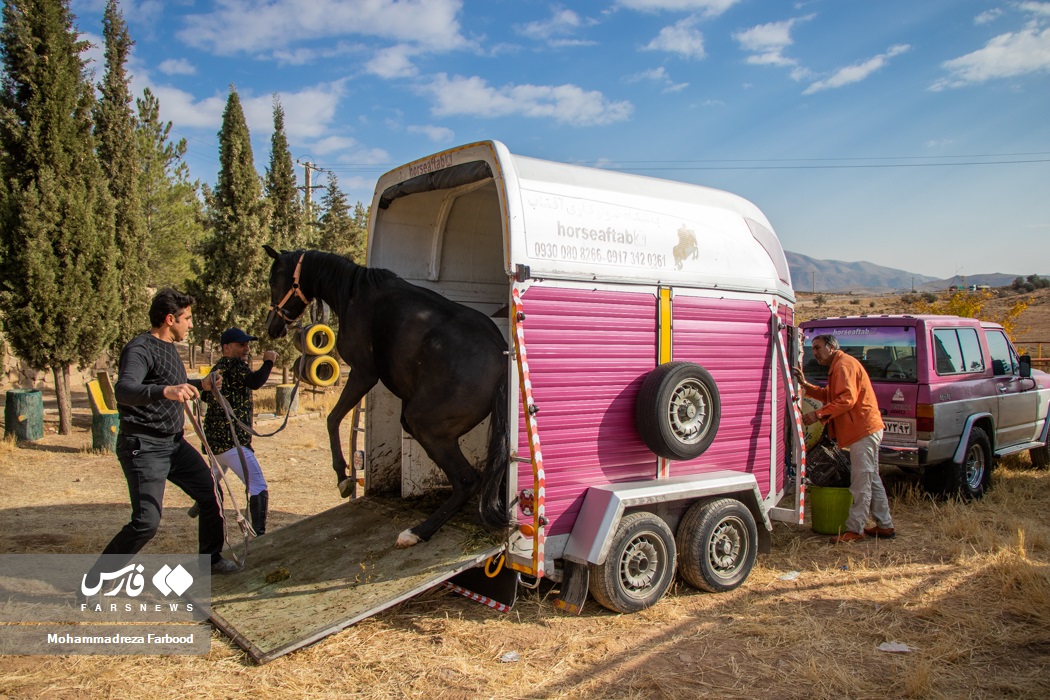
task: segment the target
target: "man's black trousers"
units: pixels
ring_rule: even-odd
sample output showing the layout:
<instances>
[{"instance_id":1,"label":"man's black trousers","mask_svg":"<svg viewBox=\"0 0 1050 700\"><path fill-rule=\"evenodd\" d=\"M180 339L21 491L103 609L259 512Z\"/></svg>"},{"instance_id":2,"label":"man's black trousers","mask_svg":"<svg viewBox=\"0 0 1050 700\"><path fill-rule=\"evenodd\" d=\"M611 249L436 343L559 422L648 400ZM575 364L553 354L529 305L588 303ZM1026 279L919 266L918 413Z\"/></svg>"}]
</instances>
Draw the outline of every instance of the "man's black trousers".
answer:
<instances>
[{"instance_id":1,"label":"man's black trousers","mask_svg":"<svg viewBox=\"0 0 1050 700\"><path fill-rule=\"evenodd\" d=\"M157 438L145 436L118 434L116 449L117 456L127 481L132 511L131 521L116 535L103 551L103 555L122 554L130 556L140 551L155 534L160 522L166 481L170 481L201 505L198 523L199 553L210 555L212 564L219 560L223 544L223 524L214 493L213 479L205 461L199 452L182 438L181 434L172 438Z\"/></svg>"}]
</instances>

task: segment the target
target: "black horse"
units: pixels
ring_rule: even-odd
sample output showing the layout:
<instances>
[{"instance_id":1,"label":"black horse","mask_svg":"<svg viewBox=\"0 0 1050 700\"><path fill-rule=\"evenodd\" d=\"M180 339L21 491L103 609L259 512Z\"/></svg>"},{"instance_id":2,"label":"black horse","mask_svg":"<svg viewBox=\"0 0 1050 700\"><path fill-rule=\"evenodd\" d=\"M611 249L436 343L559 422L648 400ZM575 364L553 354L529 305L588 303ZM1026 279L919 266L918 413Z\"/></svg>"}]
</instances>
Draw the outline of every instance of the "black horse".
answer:
<instances>
[{"instance_id":1,"label":"black horse","mask_svg":"<svg viewBox=\"0 0 1050 700\"><path fill-rule=\"evenodd\" d=\"M379 380L402 401L401 425L415 438L448 478L454 492L429 518L399 535L396 546L409 547L429 539L480 488L479 511L483 525L494 531L507 526L508 518L504 484L509 465L509 446L507 438L507 345L500 331L486 315L407 282L388 270L361 266L341 256L318 251L278 251L263 246L273 261L269 278L272 304L266 327L272 337L282 337L314 299L323 300L340 319L336 347L340 356L351 368L347 383L327 420L334 469L341 486L347 479L347 465L340 442L340 423ZM491 414L487 463L481 477L463 454L457 440Z\"/></svg>"}]
</instances>

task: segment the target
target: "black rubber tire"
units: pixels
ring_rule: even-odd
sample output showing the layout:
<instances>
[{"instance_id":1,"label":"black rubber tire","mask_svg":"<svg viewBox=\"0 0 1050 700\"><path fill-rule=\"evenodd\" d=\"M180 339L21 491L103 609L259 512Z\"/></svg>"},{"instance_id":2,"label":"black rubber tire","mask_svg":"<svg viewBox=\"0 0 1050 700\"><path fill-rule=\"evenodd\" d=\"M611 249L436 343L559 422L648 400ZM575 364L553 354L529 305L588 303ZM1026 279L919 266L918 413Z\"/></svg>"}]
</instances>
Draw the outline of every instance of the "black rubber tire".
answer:
<instances>
[{"instance_id":1,"label":"black rubber tire","mask_svg":"<svg viewBox=\"0 0 1050 700\"><path fill-rule=\"evenodd\" d=\"M1050 442L1042 447L1030 449L1029 454L1033 469L1044 470L1050 469Z\"/></svg>"},{"instance_id":2,"label":"black rubber tire","mask_svg":"<svg viewBox=\"0 0 1050 700\"><path fill-rule=\"evenodd\" d=\"M732 498L723 498L718 500L697 502L688 510L679 525L676 540L678 548L678 569L682 578L694 588L716 593L732 590L740 586L750 573L757 557L758 539L756 523L750 510L740 501Z\"/></svg>"},{"instance_id":3,"label":"black rubber tire","mask_svg":"<svg viewBox=\"0 0 1050 700\"><path fill-rule=\"evenodd\" d=\"M697 364L686 362L671 362L659 366L646 376L636 402L636 427L643 441L655 455L668 459L681 461L692 459L703 453L715 439L720 419L720 397L716 384L708 371Z\"/></svg>"},{"instance_id":4,"label":"black rubber tire","mask_svg":"<svg viewBox=\"0 0 1050 700\"><path fill-rule=\"evenodd\" d=\"M595 600L604 607L617 613L634 613L650 607L659 601L670 587L674 579L676 555L675 539L669 527L661 518L649 512L635 512L626 515L621 519L605 562L590 565L590 591Z\"/></svg>"},{"instance_id":5,"label":"black rubber tire","mask_svg":"<svg viewBox=\"0 0 1050 700\"><path fill-rule=\"evenodd\" d=\"M991 444L986 432L982 428L974 427L970 432L962 463L950 462L926 467L923 474L923 486L933 495L959 498L965 501L980 499L991 487L991 478L993 466Z\"/></svg>"}]
</instances>

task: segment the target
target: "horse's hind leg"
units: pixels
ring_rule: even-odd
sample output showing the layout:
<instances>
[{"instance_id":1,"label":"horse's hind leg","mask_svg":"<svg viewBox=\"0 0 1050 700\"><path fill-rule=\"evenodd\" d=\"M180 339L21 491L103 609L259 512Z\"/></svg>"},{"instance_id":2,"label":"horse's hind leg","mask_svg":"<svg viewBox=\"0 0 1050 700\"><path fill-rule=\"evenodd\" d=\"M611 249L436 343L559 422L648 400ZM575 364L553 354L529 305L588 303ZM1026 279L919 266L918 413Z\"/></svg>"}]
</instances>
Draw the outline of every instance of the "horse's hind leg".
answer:
<instances>
[{"instance_id":1,"label":"horse's hind leg","mask_svg":"<svg viewBox=\"0 0 1050 700\"><path fill-rule=\"evenodd\" d=\"M480 482L480 476L463 454L456 438L443 437L435 438L421 435L416 438L428 455L442 470L451 483L453 491L451 496L423 522L400 534L396 544L398 548L411 547L421 540L426 541L460 509L474 493Z\"/></svg>"}]
</instances>

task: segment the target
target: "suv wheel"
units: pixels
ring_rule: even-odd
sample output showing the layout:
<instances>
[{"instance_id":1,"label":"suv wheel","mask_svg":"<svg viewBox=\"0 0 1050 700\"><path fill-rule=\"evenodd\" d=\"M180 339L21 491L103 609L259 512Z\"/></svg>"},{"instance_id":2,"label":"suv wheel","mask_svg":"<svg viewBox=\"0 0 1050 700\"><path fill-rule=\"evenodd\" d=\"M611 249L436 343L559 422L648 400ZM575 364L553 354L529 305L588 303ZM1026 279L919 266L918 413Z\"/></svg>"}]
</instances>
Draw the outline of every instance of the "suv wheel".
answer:
<instances>
[{"instance_id":1,"label":"suv wheel","mask_svg":"<svg viewBox=\"0 0 1050 700\"><path fill-rule=\"evenodd\" d=\"M971 429L962 463L949 462L927 468L924 473L924 485L928 491L937 495L973 500L981 498L991 486L991 474L993 466L992 455L989 438L983 429L975 427Z\"/></svg>"}]
</instances>

